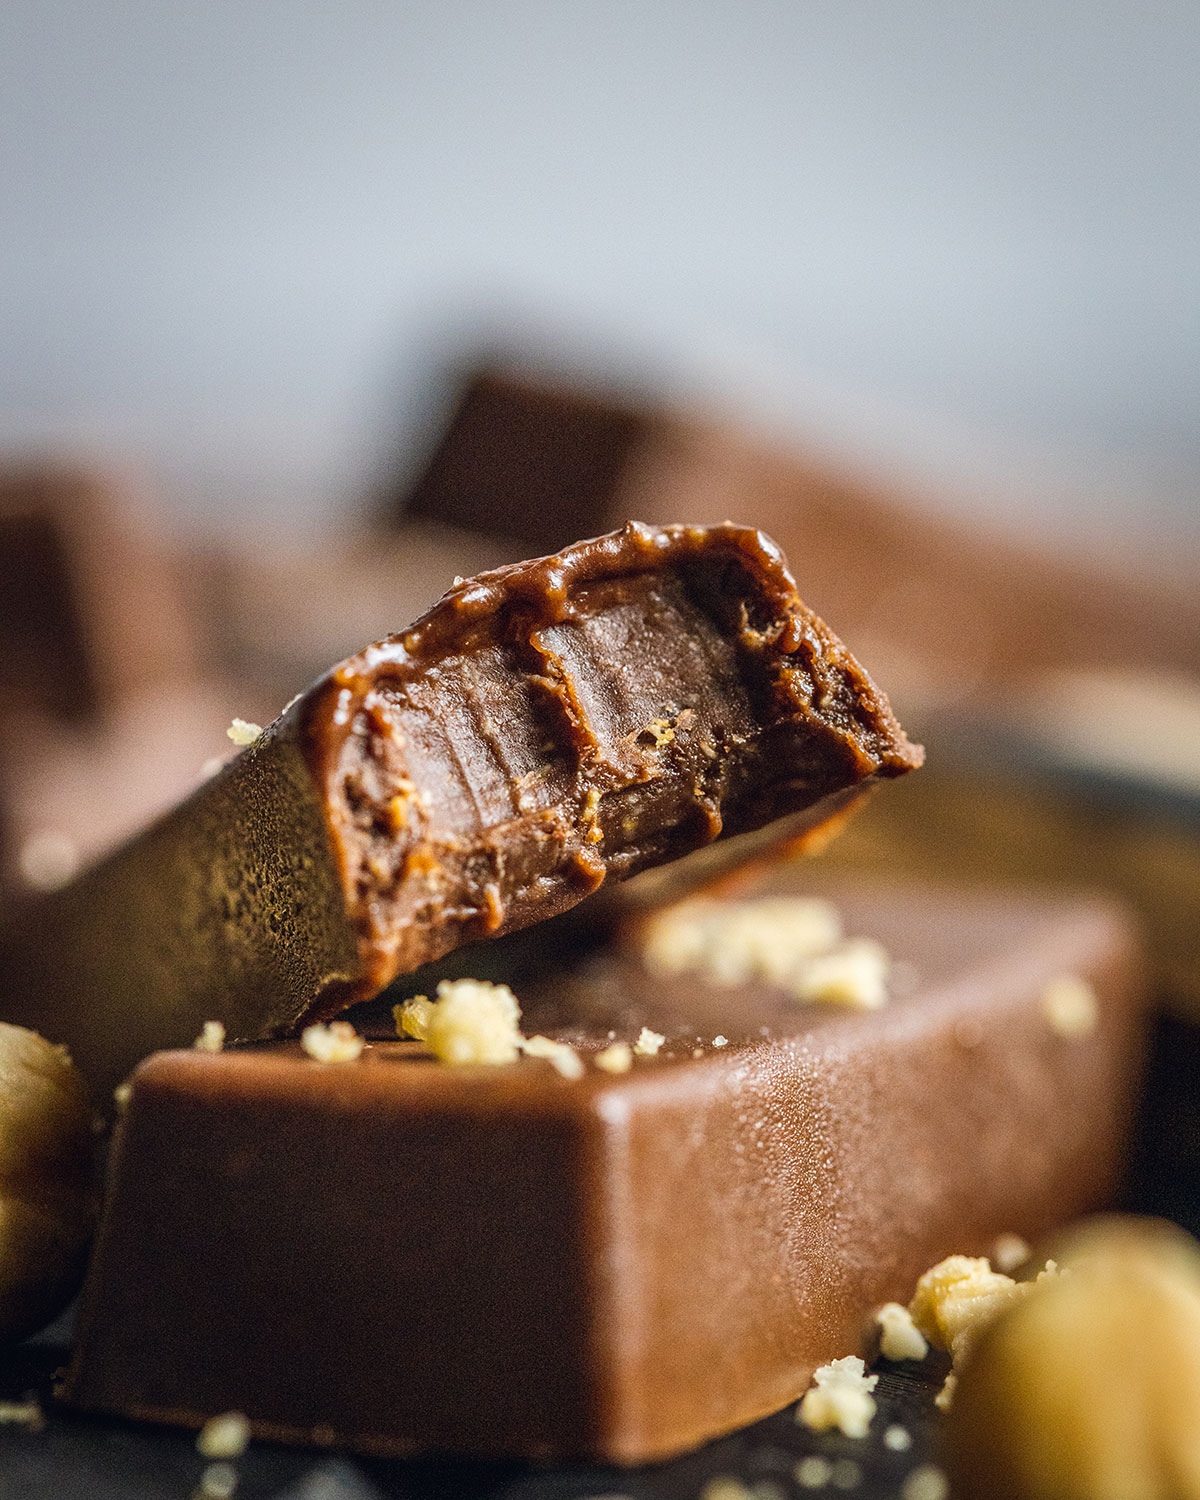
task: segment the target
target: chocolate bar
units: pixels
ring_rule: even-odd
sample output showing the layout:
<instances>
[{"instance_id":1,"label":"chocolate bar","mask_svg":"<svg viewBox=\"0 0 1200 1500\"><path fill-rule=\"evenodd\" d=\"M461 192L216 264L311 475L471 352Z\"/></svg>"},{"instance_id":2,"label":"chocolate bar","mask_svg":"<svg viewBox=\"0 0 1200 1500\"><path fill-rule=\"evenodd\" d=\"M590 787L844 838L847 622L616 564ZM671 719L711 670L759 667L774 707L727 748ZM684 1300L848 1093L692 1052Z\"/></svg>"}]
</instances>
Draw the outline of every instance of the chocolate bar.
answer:
<instances>
[{"instance_id":1,"label":"chocolate bar","mask_svg":"<svg viewBox=\"0 0 1200 1500\"><path fill-rule=\"evenodd\" d=\"M730 420L492 365L469 378L437 448L402 512L542 547L555 545L566 520L584 534L620 525L630 516L661 523L685 514L704 522L751 515L802 565L804 594L876 668L892 689L927 711L974 701L993 708L998 687L1020 685L1045 670L1068 665L1193 670L1200 659L1200 612L1194 592L1120 556L1092 562L1052 555L1048 549L955 517L894 479L876 480L851 463L764 438ZM528 477L533 475L541 504L526 505ZM565 517L552 496L573 497Z\"/></svg>"},{"instance_id":2,"label":"chocolate bar","mask_svg":"<svg viewBox=\"0 0 1200 1500\"><path fill-rule=\"evenodd\" d=\"M154 682L177 679L193 670L192 638L169 559L133 518L133 505L125 487L107 476L68 466L0 466L0 715L46 713L66 724L104 717L120 697Z\"/></svg>"},{"instance_id":3,"label":"chocolate bar","mask_svg":"<svg viewBox=\"0 0 1200 1500\"><path fill-rule=\"evenodd\" d=\"M84 1073L103 1093L151 1049L190 1042L206 1019L220 1021L232 1040L281 1034L375 993L395 976L477 937L503 934L567 909L600 886L714 841L780 820L779 837L799 838L842 812L878 780L903 774L921 762L878 690L838 640L800 601L778 550L757 532L731 526L651 528L632 524L623 531L459 584L412 627L342 663L295 701L266 733L171 814L67 888L13 913L0 935L0 990L7 1016L66 1044Z\"/></svg>"},{"instance_id":4,"label":"chocolate bar","mask_svg":"<svg viewBox=\"0 0 1200 1500\"><path fill-rule=\"evenodd\" d=\"M223 1053L159 1053L136 1071L114 1149L109 1198L85 1295L66 1395L76 1406L149 1420L198 1424L221 1410L242 1410L263 1438L348 1446L361 1452L593 1457L627 1464L662 1458L748 1422L800 1397L816 1365L857 1351L872 1308L909 1295L918 1274L950 1252L984 1254L1003 1231L1028 1237L1110 1199L1119 1176L1140 1050L1142 960L1122 910L1096 898L969 894L928 888L841 890L836 900L850 934L879 940L892 958L891 998L881 1010L798 1004L773 981L650 971L634 938L522 994L526 1030L558 1011L572 1018L559 1032L585 1060L575 1079L530 1056L508 1066L445 1067L412 1042L371 1042L357 1062L317 1064L288 1042ZM666 1038L656 1056L627 1056L628 1071L607 1073L594 1060L647 1024ZM774 899L808 887L787 875L771 889Z\"/></svg>"}]
</instances>

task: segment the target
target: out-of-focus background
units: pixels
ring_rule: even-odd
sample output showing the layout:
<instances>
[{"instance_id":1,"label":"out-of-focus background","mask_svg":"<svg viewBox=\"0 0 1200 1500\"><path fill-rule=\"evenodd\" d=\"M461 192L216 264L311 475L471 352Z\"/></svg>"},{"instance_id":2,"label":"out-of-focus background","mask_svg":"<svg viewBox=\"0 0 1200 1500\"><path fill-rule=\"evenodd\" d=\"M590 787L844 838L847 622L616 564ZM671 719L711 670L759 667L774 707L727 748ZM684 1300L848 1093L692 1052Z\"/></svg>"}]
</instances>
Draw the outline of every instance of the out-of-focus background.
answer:
<instances>
[{"instance_id":1,"label":"out-of-focus background","mask_svg":"<svg viewBox=\"0 0 1200 1500\"><path fill-rule=\"evenodd\" d=\"M233 713L262 721L333 659L408 621L454 577L623 521L735 518L769 526L788 549L803 593L866 660L930 750L930 769L844 842L867 860L1056 880L1101 874L1165 924L1172 974L1193 973L1200 745L1200 434L1200 11L1187 3L803 4L761 0L594 4L261 0L172 7L141 0L8 0L0 18L0 833L10 883L53 886L197 781Z\"/></svg>"}]
</instances>

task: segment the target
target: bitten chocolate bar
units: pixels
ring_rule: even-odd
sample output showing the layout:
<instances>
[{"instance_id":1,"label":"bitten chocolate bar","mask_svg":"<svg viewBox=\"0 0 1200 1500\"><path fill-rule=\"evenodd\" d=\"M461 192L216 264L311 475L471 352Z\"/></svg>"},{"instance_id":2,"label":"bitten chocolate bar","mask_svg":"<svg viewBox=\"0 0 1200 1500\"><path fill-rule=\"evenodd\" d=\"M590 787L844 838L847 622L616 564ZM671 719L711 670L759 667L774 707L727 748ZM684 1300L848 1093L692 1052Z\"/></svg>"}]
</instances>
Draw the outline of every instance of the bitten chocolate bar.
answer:
<instances>
[{"instance_id":1,"label":"bitten chocolate bar","mask_svg":"<svg viewBox=\"0 0 1200 1500\"><path fill-rule=\"evenodd\" d=\"M780 821L780 837L798 837L840 812L879 779L901 775L921 762L880 693L839 640L801 603L779 551L758 532L733 526L653 528L631 524L622 531L459 584L412 627L341 663L294 702L265 734L172 813L72 885L13 914L0 934L2 1014L64 1043L97 1089L111 1088L149 1050L191 1042L205 1020L221 1021L231 1039L265 1038L335 1012L466 941L522 927L569 908L608 878L622 878L728 835Z\"/></svg>"},{"instance_id":2,"label":"bitten chocolate bar","mask_svg":"<svg viewBox=\"0 0 1200 1500\"><path fill-rule=\"evenodd\" d=\"M245 1412L260 1436L390 1454L435 1451L493 1456L591 1456L630 1464L665 1457L755 1419L801 1396L816 1365L861 1350L866 1319L883 1300L907 1300L918 1274L949 1253L985 1254L1005 1231L1031 1237L1110 1198L1121 1168L1139 1052L1143 963L1122 911L1098 899L882 889L837 897L848 934L878 941L892 960L891 996L881 1009L796 1003L794 987L747 975L731 986L726 937L712 973L694 942L684 971L664 976L662 944L651 968L633 944L596 955L579 975L548 974L542 995L522 989L527 1033L556 1006L575 1019L560 1032L585 1060L574 1079L529 1056L504 1066L444 1066L410 1042L371 1043L356 1062L317 1064L290 1042L219 1054L160 1053L138 1069L115 1144L109 1198L82 1309L67 1398L80 1407L191 1425L230 1408ZM665 1038L656 1056L625 1055L626 1072L605 1072L595 1059L648 1024ZM785 941L790 930L783 881L766 925ZM803 902L790 922L812 921Z\"/></svg>"}]
</instances>

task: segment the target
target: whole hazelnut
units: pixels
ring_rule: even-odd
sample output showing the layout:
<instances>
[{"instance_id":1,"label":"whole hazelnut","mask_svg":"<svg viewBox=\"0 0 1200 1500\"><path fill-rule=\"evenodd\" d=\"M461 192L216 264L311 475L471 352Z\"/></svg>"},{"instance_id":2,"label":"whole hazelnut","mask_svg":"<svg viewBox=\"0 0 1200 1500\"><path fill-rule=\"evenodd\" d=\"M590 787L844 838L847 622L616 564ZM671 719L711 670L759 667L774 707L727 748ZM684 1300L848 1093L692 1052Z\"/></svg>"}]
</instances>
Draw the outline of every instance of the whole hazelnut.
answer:
<instances>
[{"instance_id":1,"label":"whole hazelnut","mask_svg":"<svg viewBox=\"0 0 1200 1500\"><path fill-rule=\"evenodd\" d=\"M92 1169L93 1142L92 1117L84 1082L64 1050L29 1030L0 1022L0 1340L17 1340L48 1322L75 1293L82 1273L95 1215Z\"/></svg>"},{"instance_id":2,"label":"whole hazelnut","mask_svg":"<svg viewBox=\"0 0 1200 1500\"><path fill-rule=\"evenodd\" d=\"M1004 1311L983 1334L962 1367L947 1425L947 1465L954 1495L962 1500L1200 1500L1200 1247L1175 1227L1153 1220L1106 1219L1085 1226L1059 1252L1066 1273L1040 1282Z\"/></svg>"}]
</instances>

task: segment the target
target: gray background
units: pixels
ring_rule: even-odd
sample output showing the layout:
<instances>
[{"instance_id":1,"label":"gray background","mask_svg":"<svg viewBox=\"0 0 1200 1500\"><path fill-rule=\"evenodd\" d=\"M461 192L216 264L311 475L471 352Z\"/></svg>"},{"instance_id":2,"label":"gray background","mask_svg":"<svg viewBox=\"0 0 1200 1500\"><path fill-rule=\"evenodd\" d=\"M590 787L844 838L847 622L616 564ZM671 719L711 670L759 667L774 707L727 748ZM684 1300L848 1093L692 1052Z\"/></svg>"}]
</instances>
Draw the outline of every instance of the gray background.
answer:
<instances>
[{"instance_id":1,"label":"gray background","mask_svg":"<svg viewBox=\"0 0 1200 1500\"><path fill-rule=\"evenodd\" d=\"M142 463L182 524L317 524L361 500L387 456L419 429L432 369L490 329L572 361L725 403L922 484L935 496L1015 524L1158 546L1196 536L1200 365L1200 5L1137 3L716 0L303 3L299 0L4 0L0 21L0 441L10 448L62 444Z\"/></svg>"}]
</instances>

